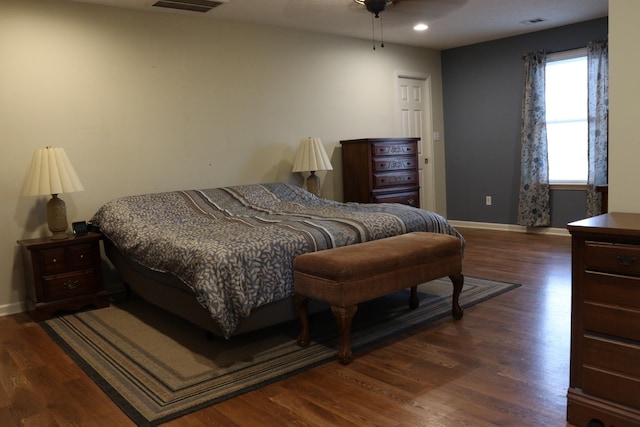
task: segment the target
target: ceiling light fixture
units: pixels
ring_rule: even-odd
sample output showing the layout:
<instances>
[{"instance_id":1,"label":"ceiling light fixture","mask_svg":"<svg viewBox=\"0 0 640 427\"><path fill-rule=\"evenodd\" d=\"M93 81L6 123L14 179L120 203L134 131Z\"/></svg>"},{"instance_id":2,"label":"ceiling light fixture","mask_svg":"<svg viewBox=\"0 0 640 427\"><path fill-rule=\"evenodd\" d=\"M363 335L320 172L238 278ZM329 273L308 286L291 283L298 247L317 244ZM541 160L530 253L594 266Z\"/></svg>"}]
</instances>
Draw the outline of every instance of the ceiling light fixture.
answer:
<instances>
[{"instance_id":1,"label":"ceiling light fixture","mask_svg":"<svg viewBox=\"0 0 640 427\"><path fill-rule=\"evenodd\" d=\"M424 31L428 29L428 25L427 25L423 23L418 23L420 24L417 24L412 28L416 31Z\"/></svg>"},{"instance_id":2,"label":"ceiling light fixture","mask_svg":"<svg viewBox=\"0 0 640 427\"><path fill-rule=\"evenodd\" d=\"M387 6L391 6L393 4L393 0L353 0L357 4L365 7L372 15L372 28L373 50L375 50L375 35L374 18L380 18L380 13L385 10ZM380 22L381 42L380 47L383 48L384 47L382 27L382 22Z\"/></svg>"},{"instance_id":3,"label":"ceiling light fixture","mask_svg":"<svg viewBox=\"0 0 640 427\"><path fill-rule=\"evenodd\" d=\"M366 7L367 10L373 14L374 14L375 18L379 18L379 13L385 10L386 6L390 6L393 4L393 0L354 0L354 2L362 6Z\"/></svg>"}]
</instances>

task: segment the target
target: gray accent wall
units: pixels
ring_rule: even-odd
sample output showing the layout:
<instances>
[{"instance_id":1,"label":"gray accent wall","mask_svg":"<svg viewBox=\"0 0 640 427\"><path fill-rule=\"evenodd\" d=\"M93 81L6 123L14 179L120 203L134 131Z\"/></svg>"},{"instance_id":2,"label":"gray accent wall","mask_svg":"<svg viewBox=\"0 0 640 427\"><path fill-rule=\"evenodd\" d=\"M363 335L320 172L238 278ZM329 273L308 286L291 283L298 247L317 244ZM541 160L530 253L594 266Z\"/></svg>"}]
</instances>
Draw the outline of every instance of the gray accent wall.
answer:
<instances>
[{"instance_id":1,"label":"gray accent wall","mask_svg":"<svg viewBox=\"0 0 640 427\"><path fill-rule=\"evenodd\" d=\"M447 217L452 220L516 225L520 176L520 132L523 80L523 54L536 50L555 52L583 47L590 41L604 39L608 33L608 18L603 18L568 26L442 51L444 138L446 162ZM585 217L586 203L584 191L568 190L552 190L551 199L552 227L564 228L567 223ZM486 196L491 196L492 206L485 205Z\"/></svg>"}]
</instances>

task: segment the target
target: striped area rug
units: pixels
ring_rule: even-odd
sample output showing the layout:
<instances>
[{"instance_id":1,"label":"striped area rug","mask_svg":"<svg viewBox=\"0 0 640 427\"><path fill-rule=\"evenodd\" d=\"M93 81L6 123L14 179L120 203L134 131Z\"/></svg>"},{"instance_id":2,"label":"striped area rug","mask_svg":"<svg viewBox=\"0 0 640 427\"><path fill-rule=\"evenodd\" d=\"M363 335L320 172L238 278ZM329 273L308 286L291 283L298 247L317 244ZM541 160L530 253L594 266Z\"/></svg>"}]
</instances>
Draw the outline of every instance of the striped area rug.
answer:
<instances>
[{"instance_id":1,"label":"striped area rug","mask_svg":"<svg viewBox=\"0 0 640 427\"><path fill-rule=\"evenodd\" d=\"M300 348L295 344L298 322L291 322L257 332L233 337L229 340L219 338L207 340L202 330L179 318L141 300L134 298L103 309L82 312L55 318L41 323L42 327L135 423L141 426L153 426L330 361L336 363L338 340L335 322L329 309L310 317L312 341L308 347ZM408 310L409 291L404 291L360 305L352 325L351 346L357 361L358 350L376 342L383 342L436 319L450 315L452 286L448 279L441 279L419 286L420 307L415 310ZM470 277L466 277L459 304L468 307L512 289L517 285Z\"/></svg>"}]
</instances>

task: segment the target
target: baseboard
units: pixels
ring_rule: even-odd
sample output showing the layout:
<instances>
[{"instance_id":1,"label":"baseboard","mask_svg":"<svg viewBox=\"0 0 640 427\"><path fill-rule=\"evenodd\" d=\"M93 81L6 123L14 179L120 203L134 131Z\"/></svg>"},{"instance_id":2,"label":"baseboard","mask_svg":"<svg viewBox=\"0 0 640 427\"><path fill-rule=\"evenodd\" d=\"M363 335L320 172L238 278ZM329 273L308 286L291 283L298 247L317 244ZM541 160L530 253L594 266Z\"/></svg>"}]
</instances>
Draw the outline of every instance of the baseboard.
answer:
<instances>
[{"instance_id":1,"label":"baseboard","mask_svg":"<svg viewBox=\"0 0 640 427\"><path fill-rule=\"evenodd\" d=\"M488 223L467 221L448 220L454 227L493 230L537 234L543 234L563 236L571 236L567 229L562 228L544 227L528 227L511 224Z\"/></svg>"},{"instance_id":2,"label":"baseboard","mask_svg":"<svg viewBox=\"0 0 640 427\"><path fill-rule=\"evenodd\" d=\"M0 317L16 314L27 311L26 304L27 303L22 302L18 302L16 303L6 304L0 306Z\"/></svg>"},{"instance_id":3,"label":"baseboard","mask_svg":"<svg viewBox=\"0 0 640 427\"><path fill-rule=\"evenodd\" d=\"M28 308L28 303L25 301L15 303L3 305L0 306L0 317L26 312L27 312ZM108 294L110 299L119 299L123 298L126 293L125 285L121 282L117 282L115 283L105 284L104 287Z\"/></svg>"}]
</instances>

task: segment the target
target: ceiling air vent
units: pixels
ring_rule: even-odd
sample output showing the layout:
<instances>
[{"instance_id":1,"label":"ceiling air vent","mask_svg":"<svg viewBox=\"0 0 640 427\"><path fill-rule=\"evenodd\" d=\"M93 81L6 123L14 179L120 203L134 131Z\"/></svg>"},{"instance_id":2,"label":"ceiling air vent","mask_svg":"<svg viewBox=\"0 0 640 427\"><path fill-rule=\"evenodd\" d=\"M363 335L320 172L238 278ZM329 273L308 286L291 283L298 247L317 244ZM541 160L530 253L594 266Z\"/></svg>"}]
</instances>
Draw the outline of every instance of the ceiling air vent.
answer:
<instances>
[{"instance_id":1,"label":"ceiling air vent","mask_svg":"<svg viewBox=\"0 0 640 427\"><path fill-rule=\"evenodd\" d=\"M160 7L181 10L205 13L214 8L224 3L223 2L206 0L161 0L151 5L155 7Z\"/></svg>"},{"instance_id":2,"label":"ceiling air vent","mask_svg":"<svg viewBox=\"0 0 640 427\"><path fill-rule=\"evenodd\" d=\"M547 21L547 19L539 17L537 18L535 18L518 22L524 25L533 25L541 23Z\"/></svg>"}]
</instances>

